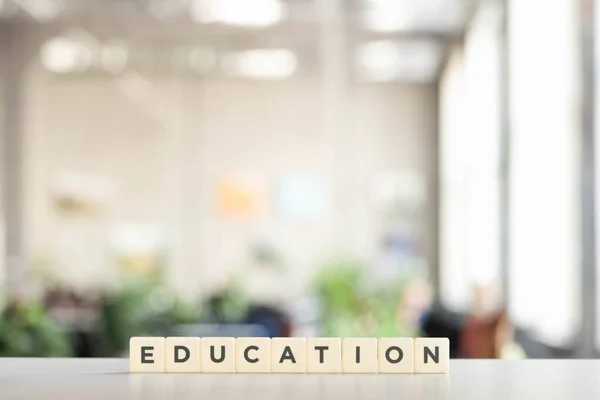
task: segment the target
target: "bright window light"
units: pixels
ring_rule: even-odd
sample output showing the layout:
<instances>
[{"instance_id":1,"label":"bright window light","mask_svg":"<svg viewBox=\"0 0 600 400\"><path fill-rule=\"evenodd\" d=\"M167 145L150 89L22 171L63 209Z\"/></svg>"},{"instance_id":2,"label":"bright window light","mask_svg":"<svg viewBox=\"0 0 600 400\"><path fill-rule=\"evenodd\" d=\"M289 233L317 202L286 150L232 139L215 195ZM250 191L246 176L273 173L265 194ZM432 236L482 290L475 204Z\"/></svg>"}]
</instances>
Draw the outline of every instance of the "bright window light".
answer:
<instances>
[{"instance_id":1,"label":"bright window light","mask_svg":"<svg viewBox=\"0 0 600 400\"><path fill-rule=\"evenodd\" d=\"M399 81L405 81L428 82L434 79L437 74L443 51L437 42L421 40L398 42L386 40L365 43L356 49L356 66L358 74L363 80L380 82Z\"/></svg>"},{"instance_id":2,"label":"bright window light","mask_svg":"<svg viewBox=\"0 0 600 400\"><path fill-rule=\"evenodd\" d=\"M442 76L440 112L441 132L440 136L441 168L441 297L445 306L455 311L467 312L482 304L474 304L473 294L476 288L494 288L500 286L500 146L501 110L500 106L501 44L501 7L495 7L493 2L486 2L479 10L465 36L464 49L455 49ZM501 299L488 299L493 303Z\"/></svg>"},{"instance_id":3,"label":"bright window light","mask_svg":"<svg viewBox=\"0 0 600 400\"><path fill-rule=\"evenodd\" d=\"M225 56L222 61L224 70L231 75L259 79L275 80L288 78L293 75L297 68L297 59L295 54L289 50L285 49L257 49L231 53Z\"/></svg>"},{"instance_id":4,"label":"bright window light","mask_svg":"<svg viewBox=\"0 0 600 400\"><path fill-rule=\"evenodd\" d=\"M42 45L40 52L41 63L48 71L56 73L66 73L83 71L91 67L93 55L91 50L80 42L64 37L56 37L49 40Z\"/></svg>"},{"instance_id":5,"label":"bright window light","mask_svg":"<svg viewBox=\"0 0 600 400\"><path fill-rule=\"evenodd\" d=\"M220 23L230 25L254 28L259 28L274 25L278 23L286 17L286 9L283 3L278 0L195 0L190 7L190 15L193 20L199 23Z\"/></svg>"},{"instance_id":6,"label":"bright window light","mask_svg":"<svg viewBox=\"0 0 600 400\"><path fill-rule=\"evenodd\" d=\"M441 300L446 307L455 311L467 311L470 305L470 291L471 283L468 277L467 260L468 244L467 223L467 177L469 140L468 142L466 91L464 71L464 58L461 49L455 49L451 54L446 67L442 74L440 88L440 153L441 175L440 234L440 288Z\"/></svg>"},{"instance_id":7,"label":"bright window light","mask_svg":"<svg viewBox=\"0 0 600 400\"><path fill-rule=\"evenodd\" d=\"M539 340L556 347L571 345L579 332L581 320L580 311L580 246L581 240L580 219L579 134L578 61L578 44L577 3L570 0L509 0L510 94L511 115L509 212L509 312L516 324L533 332Z\"/></svg>"}]
</instances>

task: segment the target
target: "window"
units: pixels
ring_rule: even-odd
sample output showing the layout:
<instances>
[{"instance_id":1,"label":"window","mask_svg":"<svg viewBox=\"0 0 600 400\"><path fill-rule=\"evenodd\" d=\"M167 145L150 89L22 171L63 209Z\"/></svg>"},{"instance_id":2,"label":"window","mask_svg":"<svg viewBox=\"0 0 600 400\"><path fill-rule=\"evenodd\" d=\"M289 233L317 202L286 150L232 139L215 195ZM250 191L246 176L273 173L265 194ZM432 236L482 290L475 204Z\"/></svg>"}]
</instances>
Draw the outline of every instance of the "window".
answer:
<instances>
[{"instance_id":1,"label":"window","mask_svg":"<svg viewBox=\"0 0 600 400\"><path fill-rule=\"evenodd\" d=\"M510 314L517 325L531 330L541 340L549 345L562 347L570 344L577 333L580 321L579 310L580 253L578 145L577 72L577 47L576 2L568 0L534 0L530 1L512 0L509 5L510 89L510 150L509 289Z\"/></svg>"},{"instance_id":2,"label":"window","mask_svg":"<svg viewBox=\"0 0 600 400\"><path fill-rule=\"evenodd\" d=\"M501 72L501 24L502 8L497 1L487 1L482 4L466 36L464 49L454 49L442 79L441 106L441 168L442 172L441 237L441 297L446 307L456 311L466 311L471 307L473 288L500 282L500 196Z\"/></svg>"}]
</instances>

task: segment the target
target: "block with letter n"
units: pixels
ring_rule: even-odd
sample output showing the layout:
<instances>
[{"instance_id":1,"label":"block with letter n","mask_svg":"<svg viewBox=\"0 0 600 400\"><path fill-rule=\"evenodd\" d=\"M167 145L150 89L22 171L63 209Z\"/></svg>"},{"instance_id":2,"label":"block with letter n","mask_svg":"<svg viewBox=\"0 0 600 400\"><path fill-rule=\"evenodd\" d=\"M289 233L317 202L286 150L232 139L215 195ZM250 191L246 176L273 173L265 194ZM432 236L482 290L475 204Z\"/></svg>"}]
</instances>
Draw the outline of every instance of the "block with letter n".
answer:
<instances>
[{"instance_id":1,"label":"block with letter n","mask_svg":"<svg viewBox=\"0 0 600 400\"><path fill-rule=\"evenodd\" d=\"M449 338L416 338L414 342L414 361L415 373L420 374L435 373L446 374L449 372Z\"/></svg>"}]
</instances>

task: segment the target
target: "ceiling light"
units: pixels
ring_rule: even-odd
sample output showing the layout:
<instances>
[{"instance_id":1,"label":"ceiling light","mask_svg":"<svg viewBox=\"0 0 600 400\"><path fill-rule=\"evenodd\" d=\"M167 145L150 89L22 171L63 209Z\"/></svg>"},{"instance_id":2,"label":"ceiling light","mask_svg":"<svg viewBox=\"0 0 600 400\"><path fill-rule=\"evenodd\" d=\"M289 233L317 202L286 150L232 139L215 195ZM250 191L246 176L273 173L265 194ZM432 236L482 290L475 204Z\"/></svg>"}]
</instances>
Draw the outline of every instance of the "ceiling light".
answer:
<instances>
[{"instance_id":1,"label":"ceiling light","mask_svg":"<svg viewBox=\"0 0 600 400\"><path fill-rule=\"evenodd\" d=\"M227 54L223 59L223 66L226 72L232 75L260 79L284 79L293 75L297 68L297 57L292 51L285 49L256 49Z\"/></svg>"},{"instance_id":2,"label":"ceiling light","mask_svg":"<svg viewBox=\"0 0 600 400\"><path fill-rule=\"evenodd\" d=\"M42 64L48 71L58 73L65 73L83 71L90 67L92 60L92 51L81 43L65 37L56 37L49 40L43 44L40 50L40 56Z\"/></svg>"},{"instance_id":3,"label":"ceiling light","mask_svg":"<svg viewBox=\"0 0 600 400\"><path fill-rule=\"evenodd\" d=\"M129 50L126 43L119 41L111 41L113 42L108 42L103 45L100 52L100 62L103 69L114 74L123 72L127 65L129 57Z\"/></svg>"},{"instance_id":4,"label":"ceiling light","mask_svg":"<svg viewBox=\"0 0 600 400\"><path fill-rule=\"evenodd\" d=\"M279 0L195 0L190 7L190 15L193 20L200 23L219 23L237 26L252 27L257 28L269 26L276 24L285 18L286 11L283 3Z\"/></svg>"},{"instance_id":5,"label":"ceiling light","mask_svg":"<svg viewBox=\"0 0 600 400\"><path fill-rule=\"evenodd\" d=\"M62 0L12 0L32 17L40 22L48 22L57 18L64 10L64 4Z\"/></svg>"},{"instance_id":6,"label":"ceiling light","mask_svg":"<svg viewBox=\"0 0 600 400\"><path fill-rule=\"evenodd\" d=\"M395 42L386 40L365 43L356 50L356 65L359 76L366 81L386 82L395 81L428 82L435 78L441 61L442 49L436 41L420 40L401 42Z\"/></svg>"},{"instance_id":7,"label":"ceiling light","mask_svg":"<svg viewBox=\"0 0 600 400\"><path fill-rule=\"evenodd\" d=\"M364 76L371 80L376 80L381 81L394 79L397 73L397 68L401 61L397 48L395 43L390 41L379 41L365 44L360 47L357 51L358 64Z\"/></svg>"},{"instance_id":8,"label":"ceiling light","mask_svg":"<svg viewBox=\"0 0 600 400\"><path fill-rule=\"evenodd\" d=\"M376 0L370 0L363 15L363 24L366 29L376 32L390 32L410 29L414 23L415 17L415 7L410 0L398 0L394 1Z\"/></svg>"},{"instance_id":9,"label":"ceiling light","mask_svg":"<svg viewBox=\"0 0 600 400\"><path fill-rule=\"evenodd\" d=\"M470 0L365 0L365 8L362 17L364 27L370 31L383 32L418 30L441 32L450 31L460 26L463 22L466 9L465 5Z\"/></svg>"}]
</instances>

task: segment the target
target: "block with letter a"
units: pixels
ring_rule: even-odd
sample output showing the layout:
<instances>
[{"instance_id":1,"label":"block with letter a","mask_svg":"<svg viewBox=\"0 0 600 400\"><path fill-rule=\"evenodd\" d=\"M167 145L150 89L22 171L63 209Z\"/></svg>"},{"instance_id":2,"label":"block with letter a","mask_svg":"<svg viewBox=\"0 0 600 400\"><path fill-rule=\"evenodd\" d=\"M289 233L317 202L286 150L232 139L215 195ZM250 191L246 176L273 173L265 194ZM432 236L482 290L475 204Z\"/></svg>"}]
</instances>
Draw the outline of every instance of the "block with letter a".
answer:
<instances>
[{"instance_id":1,"label":"block with letter a","mask_svg":"<svg viewBox=\"0 0 600 400\"><path fill-rule=\"evenodd\" d=\"M273 338L271 341L271 373L306 373L306 338Z\"/></svg>"}]
</instances>

